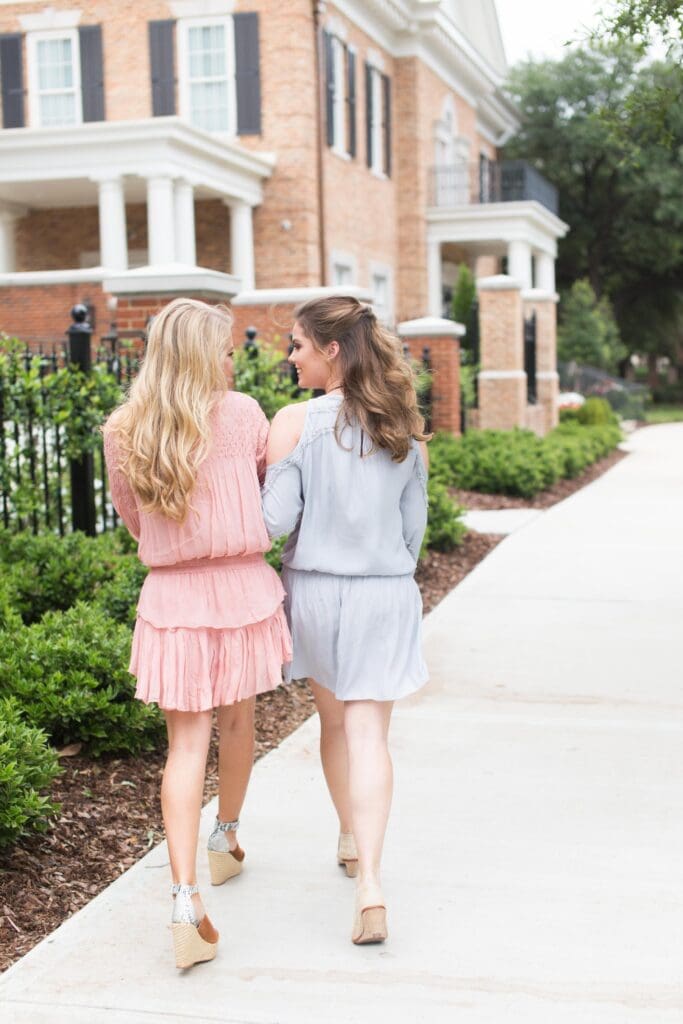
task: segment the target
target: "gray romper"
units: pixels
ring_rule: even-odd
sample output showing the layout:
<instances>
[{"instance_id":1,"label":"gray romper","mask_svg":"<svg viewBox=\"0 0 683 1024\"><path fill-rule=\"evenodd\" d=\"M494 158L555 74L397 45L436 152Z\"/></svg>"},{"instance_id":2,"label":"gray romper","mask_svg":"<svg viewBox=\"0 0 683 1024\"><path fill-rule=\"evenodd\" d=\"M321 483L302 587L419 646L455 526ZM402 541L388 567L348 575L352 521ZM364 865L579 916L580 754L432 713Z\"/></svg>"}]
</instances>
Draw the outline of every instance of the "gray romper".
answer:
<instances>
[{"instance_id":1,"label":"gray romper","mask_svg":"<svg viewBox=\"0 0 683 1024\"><path fill-rule=\"evenodd\" d=\"M287 595L285 607L291 626L294 654L286 678L311 678L332 691L338 699L392 701L416 691L427 681L427 672L421 651L422 601L413 576L427 522L426 474L419 446L414 442L404 462L396 463L384 449L367 455L370 445L366 436L361 458L361 432L357 426L345 428L339 445L333 432L343 396L334 393L309 401L302 434L293 452L268 468L262 495L265 523L272 538L289 534L283 553L283 581Z\"/></svg>"}]
</instances>

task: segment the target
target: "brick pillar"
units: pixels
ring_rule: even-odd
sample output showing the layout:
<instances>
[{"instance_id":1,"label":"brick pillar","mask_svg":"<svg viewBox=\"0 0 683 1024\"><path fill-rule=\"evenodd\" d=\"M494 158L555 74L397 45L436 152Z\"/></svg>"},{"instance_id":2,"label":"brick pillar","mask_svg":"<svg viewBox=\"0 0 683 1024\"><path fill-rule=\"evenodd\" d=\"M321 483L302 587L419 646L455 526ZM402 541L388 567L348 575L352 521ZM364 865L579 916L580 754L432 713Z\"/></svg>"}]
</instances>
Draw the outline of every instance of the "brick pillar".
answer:
<instances>
[{"instance_id":1,"label":"brick pillar","mask_svg":"<svg viewBox=\"0 0 683 1024\"><path fill-rule=\"evenodd\" d=\"M480 355L481 371L478 378L478 425L480 429L510 429L527 426L527 382L524 367L523 322L521 291L519 283L506 274L478 280L480 335Z\"/></svg>"},{"instance_id":2,"label":"brick pillar","mask_svg":"<svg viewBox=\"0 0 683 1024\"><path fill-rule=\"evenodd\" d=\"M455 434L460 434L460 339L465 333L465 326L453 321L435 317L428 317L400 323L397 329L399 337L409 347L411 358L422 360L424 349L428 348L432 371L432 430L445 431Z\"/></svg>"},{"instance_id":3,"label":"brick pillar","mask_svg":"<svg viewBox=\"0 0 683 1024\"><path fill-rule=\"evenodd\" d=\"M558 399L559 389L559 376L557 370L557 308L558 294L540 289L534 289L522 292L524 319L536 313L536 367L537 401L542 410L542 421L540 425L543 435L556 427L559 421Z\"/></svg>"}]
</instances>

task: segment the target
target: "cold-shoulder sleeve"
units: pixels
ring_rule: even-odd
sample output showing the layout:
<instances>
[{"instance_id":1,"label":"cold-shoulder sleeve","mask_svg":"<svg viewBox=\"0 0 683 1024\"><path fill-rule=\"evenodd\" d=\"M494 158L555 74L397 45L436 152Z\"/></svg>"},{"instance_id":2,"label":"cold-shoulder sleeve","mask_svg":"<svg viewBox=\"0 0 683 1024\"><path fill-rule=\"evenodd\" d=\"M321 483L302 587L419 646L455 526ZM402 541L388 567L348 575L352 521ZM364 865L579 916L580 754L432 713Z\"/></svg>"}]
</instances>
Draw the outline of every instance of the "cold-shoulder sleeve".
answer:
<instances>
[{"instance_id":1,"label":"cold-shoulder sleeve","mask_svg":"<svg viewBox=\"0 0 683 1024\"><path fill-rule=\"evenodd\" d=\"M262 492L262 507L266 527L271 538L276 538L290 533L298 523L304 504L301 469L298 457L299 453L296 448L289 456L268 467Z\"/></svg>"},{"instance_id":2,"label":"cold-shoulder sleeve","mask_svg":"<svg viewBox=\"0 0 683 1024\"><path fill-rule=\"evenodd\" d=\"M135 496L127 479L120 468L120 452L114 431L110 428L105 428L104 439L104 451L110 490L113 506L133 537L138 541L140 536L140 519Z\"/></svg>"},{"instance_id":3,"label":"cold-shoulder sleeve","mask_svg":"<svg viewBox=\"0 0 683 1024\"><path fill-rule=\"evenodd\" d=\"M413 472L405 487L401 496L400 505L402 520L403 538L410 553L417 564L427 524L427 476L422 456L419 448L415 447L415 460Z\"/></svg>"}]
</instances>

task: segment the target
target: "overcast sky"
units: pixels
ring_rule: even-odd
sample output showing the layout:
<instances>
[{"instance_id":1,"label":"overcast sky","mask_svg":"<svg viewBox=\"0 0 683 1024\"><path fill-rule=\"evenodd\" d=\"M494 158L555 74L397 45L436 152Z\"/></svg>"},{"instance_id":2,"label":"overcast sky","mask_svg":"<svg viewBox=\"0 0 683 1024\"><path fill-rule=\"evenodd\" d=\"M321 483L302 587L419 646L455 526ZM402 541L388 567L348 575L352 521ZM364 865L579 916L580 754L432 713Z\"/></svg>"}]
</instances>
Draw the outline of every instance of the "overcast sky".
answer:
<instances>
[{"instance_id":1,"label":"overcast sky","mask_svg":"<svg viewBox=\"0 0 683 1024\"><path fill-rule=\"evenodd\" d=\"M516 0L495 0L508 63L512 65L531 54L534 58L561 58L564 43L581 36L597 25L599 9L609 6L607 0Z\"/></svg>"}]
</instances>

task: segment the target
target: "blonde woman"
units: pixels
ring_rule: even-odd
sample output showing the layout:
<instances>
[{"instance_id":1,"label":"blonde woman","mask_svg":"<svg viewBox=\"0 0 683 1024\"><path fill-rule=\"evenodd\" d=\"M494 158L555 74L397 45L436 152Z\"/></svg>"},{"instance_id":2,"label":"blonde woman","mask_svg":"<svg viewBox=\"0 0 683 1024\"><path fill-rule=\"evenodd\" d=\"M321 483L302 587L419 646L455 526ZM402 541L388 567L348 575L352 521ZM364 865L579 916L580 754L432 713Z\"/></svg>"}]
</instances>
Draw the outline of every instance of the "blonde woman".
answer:
<instances>
[{"instance_id":1,"label":"blonde woman","mask_svg":"<svg viewBox=\"0 0 683 1024\"><path fill-rule=\"evenodd\" d=\"M291 678L309 677L321 720L321 754L323 770L341 824L337 860L358 879L352 941L359 944L383 941L387 935L385 903L381 888L380 861L392 794L392 767L388 747L388 731L393 702L419 689L428 678L421 653L421 598L413 576L426 524L426 457L424 425L418 410L412 376L397 340L383 329L370 308L347 296L313 300L297 309L291 357L302 387L325 389L325 396L280 410L273 421L268 446L268 468L263 495L264 514L271 537L289 533L283 556L285 587L294 649Z\"/></svg>"},{"instance_id":2,"label":"blonde woman","mask_svg":"<svg viewBox=\"0 0 683 1024\"><path fill-rule=\"evenodd\" d=\"M281 665L291 657L291 642L282 606L283 590L278 577L263 558L270 545L261 512L259 484L264 475L268 422L255 400L230 390L232 345L231 316L227 311L188 299L176 299L152 320L144 361L126 402L111 416L105 428L105 451L113 503L138 545L139 558L150 568L139 599L130 669L137 678L136 697L162 707L167 725L169 748L160 794L170 858L174 899L172 927L177 967L182 968L215 957L218 935L203 908L196 885L196 848L213 708L217 710L219 730L219 814L209 842L210 880L218 885L240 871L244 855L235 837L253 760L255 694L275 688L281 681Z\"/></svg>"}]
</instances>

